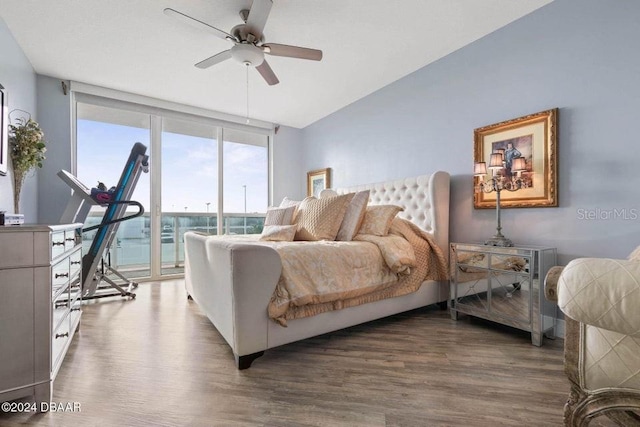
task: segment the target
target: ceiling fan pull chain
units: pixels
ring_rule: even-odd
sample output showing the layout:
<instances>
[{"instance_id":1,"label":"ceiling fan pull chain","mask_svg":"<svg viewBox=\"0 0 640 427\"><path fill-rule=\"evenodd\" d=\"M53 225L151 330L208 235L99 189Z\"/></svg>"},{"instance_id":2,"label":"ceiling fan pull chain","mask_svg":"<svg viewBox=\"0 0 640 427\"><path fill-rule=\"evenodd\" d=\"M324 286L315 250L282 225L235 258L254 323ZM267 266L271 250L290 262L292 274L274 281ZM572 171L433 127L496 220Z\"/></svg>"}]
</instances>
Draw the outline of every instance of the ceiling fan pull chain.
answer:
<instances>
[{"instance_id":1,"label":"ceiling fan pull chain","mask_svg":"<svg viewBox=\"0 0 640 427\"><path fill-rule=\"evenodd\" d=\"M249 64L246 64L246 124L249 124Z\"/></svg>"}]
</instances>

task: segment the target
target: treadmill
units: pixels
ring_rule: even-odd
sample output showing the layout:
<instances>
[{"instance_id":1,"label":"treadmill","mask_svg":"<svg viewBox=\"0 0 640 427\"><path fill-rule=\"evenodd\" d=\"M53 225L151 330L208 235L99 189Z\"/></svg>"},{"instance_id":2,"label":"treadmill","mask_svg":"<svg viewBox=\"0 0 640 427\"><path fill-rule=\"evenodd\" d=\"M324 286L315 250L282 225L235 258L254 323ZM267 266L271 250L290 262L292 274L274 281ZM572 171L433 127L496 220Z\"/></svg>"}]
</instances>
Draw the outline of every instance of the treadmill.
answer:
<instances>
[{"instance_id":1,"label":"treadmill","mask_svg":"<svg viewBox=\"0 0 640 427\"><path fill-rule=\"evenodd\" d=\"M117 185L109 190L103 189L89 189L74 176L67 171L61 170L57 175L73 189L72 196L61 218L61 223L84 222L92 205L106 206L106 210L100 223L94 226L84 228L83 232L97 230L89 250L82 258L82 299L90 299L114 296L135 298L136 294L131 291L139 285L131 281L111 265L110 248L121 222L141 216L144 212L144 208L139 202L130 200L140 175L149 171L149 157L146 153L147 147L140 142L136 142L133 147L124 167ZM111 273L126 282L123 287L109 277ZM130 206L134 206L138 208L137 212L127 215L126 209Z\"/></svg>"}]
</instances>

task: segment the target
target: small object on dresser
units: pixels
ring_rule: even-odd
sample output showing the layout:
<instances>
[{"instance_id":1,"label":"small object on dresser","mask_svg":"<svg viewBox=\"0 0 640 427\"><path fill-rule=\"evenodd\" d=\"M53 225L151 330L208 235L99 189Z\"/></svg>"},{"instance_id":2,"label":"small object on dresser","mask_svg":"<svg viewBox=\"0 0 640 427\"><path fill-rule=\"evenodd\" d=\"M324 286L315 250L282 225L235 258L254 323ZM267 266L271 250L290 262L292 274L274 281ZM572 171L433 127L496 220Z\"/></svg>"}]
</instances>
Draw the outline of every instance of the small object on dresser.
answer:
<instances>
[{"instance_id":1,"label":"small object on dresser","mask_svg":"<svg viewBox=\"0 0 640 427\"><path fill-rule=\"evenodd\" d=\"M0 225L19 225L24 224L25 220L24 219L24 214L9 214L3 211L1 212L0 213Z\"/></svg>"}]
</instances>

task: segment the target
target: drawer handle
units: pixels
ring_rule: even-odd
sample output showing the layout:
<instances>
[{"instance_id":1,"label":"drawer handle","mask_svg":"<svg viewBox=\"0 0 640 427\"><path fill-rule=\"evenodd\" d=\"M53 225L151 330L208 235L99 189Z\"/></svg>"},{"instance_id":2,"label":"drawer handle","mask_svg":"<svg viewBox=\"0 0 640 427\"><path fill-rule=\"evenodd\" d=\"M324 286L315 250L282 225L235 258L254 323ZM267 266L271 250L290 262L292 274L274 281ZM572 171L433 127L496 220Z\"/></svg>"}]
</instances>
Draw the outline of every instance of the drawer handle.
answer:
<instances>
[{"instance_id":1,"label":"drawer handle","mask_svg":"<svg viewBox=\"0 0 640 427\"><path fill-rule=\"evenodd\" d=\"M66 238L65 241L71 242L75 242L75 238Z\"/></svg>"},{"instance_id":2,"label":"drawer handle","mask_svg":"<svg viewBox=\"0 0 640 427\"><path fill-rule=\"evenodd\" d=\"M67 307L68 305L68 303L55 303L55 308L58 309L56 308Z\"/></svg>"},{"instance_id":3,"label":"drawer handle","mask_svg":"<svg viewBox=\"0 0 640 427\"><path fill-rule=\"evenodd\" d=\"M57 334L55 335L55 339L66 337L70 336L69 335L69 333L68 332L61 334Z\"/></svg>"},{"instance_id":4,"label":"drawer handle","mask_svg":"<svg viewBox=\"0 0 640 427\"><path fill-rule=\"evenodd\" d=\"M54 276L56 279L62 277L69 277L69 273L56 273Z\"/></svg>"},{"instance_id":5,"label":"drawer handle","mask_svg":"<svg viewBox=\"0 0 640 427\"><path fill-rule=\"evenodd\" d=\"M52 246L64 246L65 244L64 240L59 242L54 242L53 241Z\"/></svg>"},{"instance_id":6,"label":"drawer handle","mask_svg":"<svg viewBox=\"0 0 640 427\"><path fill-rule=\"evenodd\" d=\"M79 311L82 309L80 308L73 308L69 311L73 312L75 311Z\"/></svg>"},{"instance_id":7,"label":"drawer handle","mask_svg":"<svg viewBox=\"0 0 640 427\"><path fill-rule=\"evenodd\" d=\"M77 265L81 264L81 261L71 261L71 263L69 264L73 265Z\"/></svg>"}]
</instances>

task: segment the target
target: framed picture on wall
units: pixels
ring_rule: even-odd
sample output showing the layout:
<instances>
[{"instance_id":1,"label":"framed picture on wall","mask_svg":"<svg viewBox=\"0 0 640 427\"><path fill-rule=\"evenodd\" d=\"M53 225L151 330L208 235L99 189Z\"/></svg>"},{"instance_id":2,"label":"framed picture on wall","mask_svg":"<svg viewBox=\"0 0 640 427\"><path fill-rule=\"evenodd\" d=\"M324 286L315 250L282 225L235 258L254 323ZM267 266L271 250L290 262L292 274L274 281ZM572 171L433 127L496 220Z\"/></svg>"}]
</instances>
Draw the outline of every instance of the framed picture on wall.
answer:
<instances>
[{"instance_id":1,"label":"framed picture on wall","mask_svg":"<svg viewBox=\"0 0 640 427\"><path fill-rule=\"evenodd\" d=\"M488 164L492 153L503 152L503 167L500 173L506 174L506 178L510 178L512 162L517 158L524 159L525 170L519 173L526 187L515 191L502 191L500 204L501 208L520 207L558 207L558 159L557 155L558 133L557 125L558 109L552 109L480 128L474 130L474 161ZM474 208L496 208L496 193L475 192L474 197ZM476 186L480 177L474 177Z\"/></svg>"},{"instance_id":2,"label":"framed picture on wall","mask_svg":"<svg viewBox=\"0 0 640 427\"><path fill-rule=\"evenodd\" d=\"M6 89L0 84L0 175L6 175L8 167L8 160L9 156L8 147L8 98Z\"/></svg>"},{"instance_id":3,"label":"framed picture on wall","mask_svg":"<svg viewBox=\"0 0 640 427\"><path fill-rule=\"evenodd\" d=\"M307 196L318 197L321 190L325 189L330 188L331 184L330 177L330 168L326 168L324 169L315 170L307 172Z\"/></svg>"}]
</instances>

